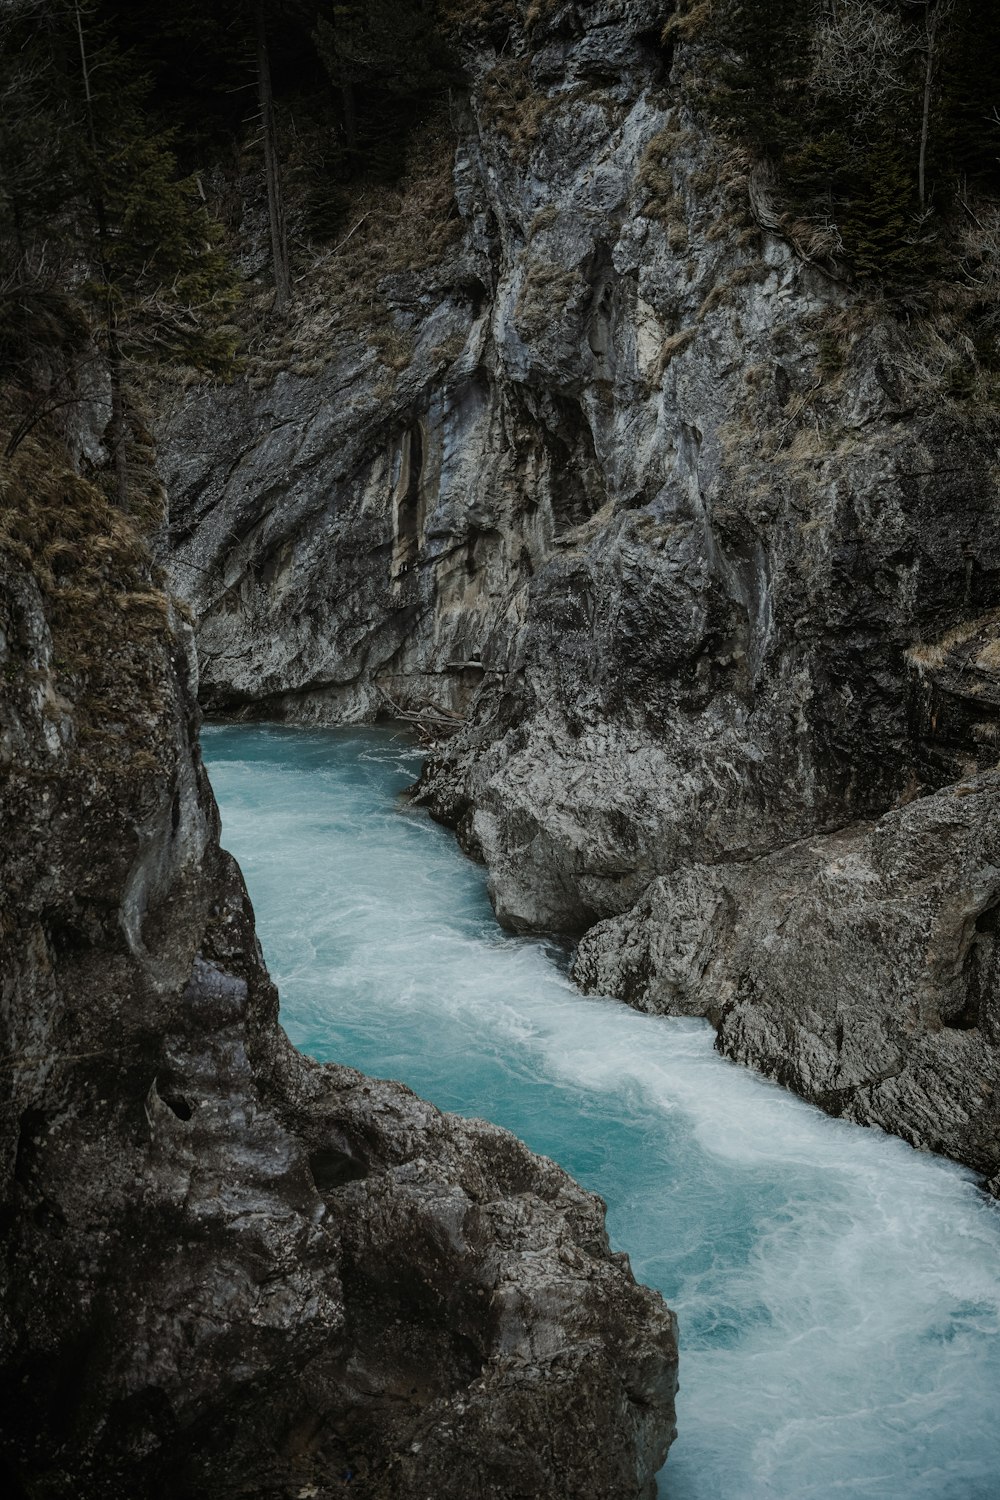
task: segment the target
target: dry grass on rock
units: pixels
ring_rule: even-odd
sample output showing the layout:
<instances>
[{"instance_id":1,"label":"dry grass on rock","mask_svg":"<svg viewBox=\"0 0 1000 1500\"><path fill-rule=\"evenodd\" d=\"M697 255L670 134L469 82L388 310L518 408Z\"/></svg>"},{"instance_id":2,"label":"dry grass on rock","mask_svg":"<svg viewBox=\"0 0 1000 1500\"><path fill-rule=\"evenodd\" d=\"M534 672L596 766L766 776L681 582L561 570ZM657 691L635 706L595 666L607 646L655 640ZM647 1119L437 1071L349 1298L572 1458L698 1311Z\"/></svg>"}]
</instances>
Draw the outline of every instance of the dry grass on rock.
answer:
<instances>
[{"instance_id":1,"label":"dry grass on rock","mask_svg":"<svg viewBox=\"0 0 1000 1500\"><path fill-rule=\"evenodd\" d=\"M146 538L149 517L141 514L149 494L138 494L138 514L127 514L108 497L101 485L74 470L58 433L48 423L38 423L0 468L0 608L7 618L8 635L3 662L5 693L11 705L42 690L51 715L59 716L76 756L93 770L101 767L123 777L137 770L132 757L148 751L148 744L123 737L122 724L152 725L161 707L162 652L172 649L173 631L169 602L160 588ZM40 649L23 612L29 599L37 600L50 641L43 683L31 661ZM16 419L19 397L6 392L0 402L0 433L7 434Z\"/></svg>"},{"instance_id":2,"label":"dry grass on rock","mask_svg":"<svg viewBox=\"0 0 1000 1500\"><path fill-rule=\"evenodd\" d=\"M299 374L316 374L346 340L364 336L391 370L400 366L404 337L395 328L386 282L394 276L426 272L444 263L461 238L461 220L455 203L453 178L454 136L440 121L412 141L406 171L398 184L368 184L358 187L349 205L344 231L333 246L318 252L296 279L294 307L284 324L266 327L248 347L248 372L253 380L265 380L285 368ZM248 298L247 311L250 323L260 325L262 308Z\"/></svg>"}]
</instances>

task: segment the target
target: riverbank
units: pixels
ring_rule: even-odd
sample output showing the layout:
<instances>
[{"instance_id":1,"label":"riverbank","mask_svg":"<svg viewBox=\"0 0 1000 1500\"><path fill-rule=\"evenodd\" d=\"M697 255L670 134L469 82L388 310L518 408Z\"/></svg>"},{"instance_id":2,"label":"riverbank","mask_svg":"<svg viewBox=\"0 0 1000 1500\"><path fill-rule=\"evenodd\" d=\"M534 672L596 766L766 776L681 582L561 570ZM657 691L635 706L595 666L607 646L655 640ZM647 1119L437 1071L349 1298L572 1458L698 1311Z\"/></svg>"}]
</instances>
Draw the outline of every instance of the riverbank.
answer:
<instances>
[{"instance_id":1,"label":"riverbank","mask_svg":"<svg viewBox=\"0 0 1000 1500\"><path fill-rule=\"evenodd\" d=\"M441 1107L503 1123L606 1199L614 1248L628 1251L636 1274L664 1292L680 1317L682 1351L679 1434L660 1485L670 1500L827 1500L835 1492L865 1500L989 1500L1000 1464L994 1407L1000 1376L1000 1212L979 1193L971 1175L881 1133L838 1121L717 1056L707 1022L640 1015L621 1003L579 995L564 973L564 953L542 940L514 937L498 928L485 894L485 872L464 857L447 831L399 797L419 769L420 752L388 730L227 726L206 731L204 748L223 814L223 837L246 871L266 955L282 991L282 1021L296 1045L318 1058L336 1056L377 1075L400 1078Z\"/></svg>"}]
</instances>

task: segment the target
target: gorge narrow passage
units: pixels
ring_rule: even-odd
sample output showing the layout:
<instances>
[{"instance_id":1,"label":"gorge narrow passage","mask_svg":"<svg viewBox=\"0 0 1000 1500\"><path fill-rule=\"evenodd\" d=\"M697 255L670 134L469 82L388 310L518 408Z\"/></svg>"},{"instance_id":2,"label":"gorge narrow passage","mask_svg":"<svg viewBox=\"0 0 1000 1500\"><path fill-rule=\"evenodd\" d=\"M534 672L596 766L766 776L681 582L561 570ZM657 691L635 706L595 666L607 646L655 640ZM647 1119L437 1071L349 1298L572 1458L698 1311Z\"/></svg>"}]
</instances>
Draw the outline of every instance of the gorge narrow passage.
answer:
<instances>
[{"instance_id":1,"label":"gorge narrow passage","mask_svg":"<svg viewBox=\"0 0 1000 1500\"><path fill-rule=\"evenodd\" d=\"M661 1494L672 1500L814 1500L996 1500L1000 1475L1000 1209L981 1196L970 1174L885 1136L836 1121L716 1055L708 1024L641 1015L618 1003L579 996L566 977L556 945L510 937L497 927L486 897L484 872L464 858L449 833L397 799L419 769L419 753L387 731L207 727L203 747L223 816L223 840L243 866L289 1036L305 1052L405 1082L442 1108L485 1117L510 1128L608 1200L611 1241L629 1253L637 1277L661 1289L681 1321L679 1437L661 1479Z\"/></svg>"}]
</instances>

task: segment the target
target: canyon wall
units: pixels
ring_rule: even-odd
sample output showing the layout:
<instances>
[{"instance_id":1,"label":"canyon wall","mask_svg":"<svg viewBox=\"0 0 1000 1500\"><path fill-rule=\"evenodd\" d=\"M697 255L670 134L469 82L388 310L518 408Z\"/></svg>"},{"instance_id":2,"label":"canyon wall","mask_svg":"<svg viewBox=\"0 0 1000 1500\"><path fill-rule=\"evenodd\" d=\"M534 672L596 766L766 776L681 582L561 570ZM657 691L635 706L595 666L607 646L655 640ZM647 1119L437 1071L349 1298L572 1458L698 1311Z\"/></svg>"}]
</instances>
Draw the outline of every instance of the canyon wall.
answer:
<instances>
[{"instance_id":1,"label":"canyon wall","mask_svg":"<svg viewBox=\"0 0 1000 1500\"><path fill-rule=\"evenodd\" d=\"M218 845L219 818L198 751L197 667L190 628L162 590L139 528L73 465L83 448L99 465L109 412L105 391L67 450L37 428L6 465L0 510L0 801L2 984L0 1019L0 1290L0 1474L11 1497L339 1496L566 1496L650 1497L672 1433L677 1346L672 1315L608 1247L602 1203L496 1126L443 1115L401 1086L302 1058L284 1038L239 869Z\"/></svg>"},{"instance_id":2,"label":"canyon wall","mask_svg":"<svg viewBox=\"0 0 1000 1500\"><path fill-rule=\"evenodd\" d=\"M577 980L647 1009L711 1016L722 1048L840 1114L879 1125L994 1175L1000 1172L997 919L1000 885L996 763L1000 698L1000 545L995 416L947 393L935 344L920 323L851 290L776 232L766 184L744 153L712 136L684 101L698 42L661 38L662 6L637 0L475 8L464 39L469 98L454 101L446 157L452 185L441 252L427 257L421 219L393 262L362 216L333 256L354 256L356 293L314 327L323 272L306 282L290 360L276 373L256 368L229 387L180 391L162 403L157 435L171 506L161 557L197 622L204 700L213 710L322 721L419 710L459 728L432 756L419 795L488 866L497 915L511 928L578 936Z\"/></svg>"}]
</instances>

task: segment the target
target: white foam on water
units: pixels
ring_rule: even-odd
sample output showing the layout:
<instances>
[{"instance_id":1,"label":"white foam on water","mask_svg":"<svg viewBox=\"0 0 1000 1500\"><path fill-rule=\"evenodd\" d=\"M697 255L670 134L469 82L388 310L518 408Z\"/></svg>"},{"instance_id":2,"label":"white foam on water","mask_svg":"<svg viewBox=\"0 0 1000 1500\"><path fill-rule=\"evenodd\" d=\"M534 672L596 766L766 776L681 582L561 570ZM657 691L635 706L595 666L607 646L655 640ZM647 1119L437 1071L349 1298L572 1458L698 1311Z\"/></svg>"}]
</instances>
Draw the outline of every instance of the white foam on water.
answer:
<instances>
[{"instance_id":1,"label":"white foam on water","mask_svg":"<svg viewBox=\"0 0 1000 1500\"><path fill-rule=\"evenodd\" d=\"M224 838L243 864L289 1035L305 1050L403 1079L440 1104L508 1123L606 1197L614 1241L630 1252L637 1274L661 1288L681 1319L680 1434L660 1484L673 1500L998 1500L1000 1488L1000 1215L963 1171L887 1136L828 1118L775 1086L720 1059L703 1022L643 1016L615 1002L580 996L563 975L553 946L501 934L485 902L483 872L465 860L447 832L398 803L393 793L415 775L419 757L376 731L325 733L240 727L206 731L206 755L223 812Z\"/></svg>"}]
</instances>

